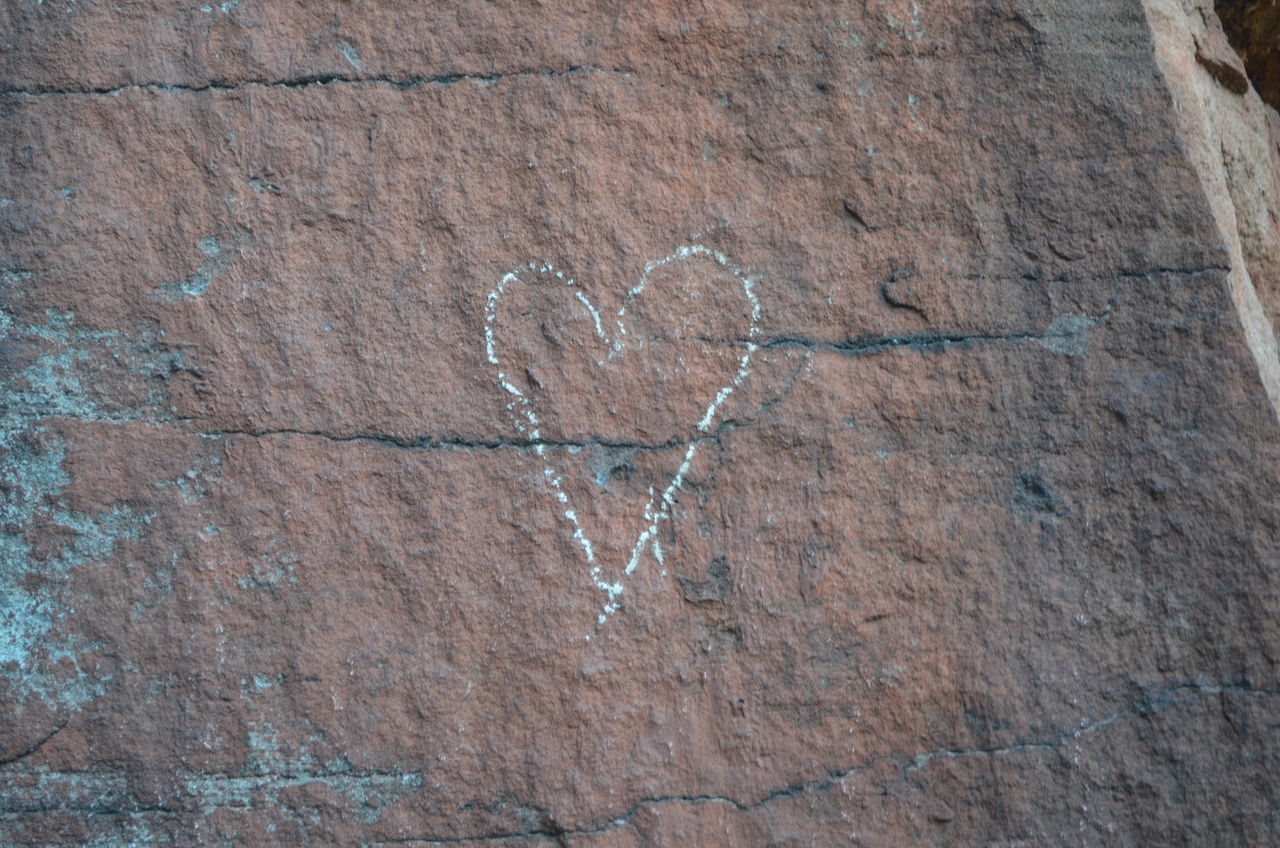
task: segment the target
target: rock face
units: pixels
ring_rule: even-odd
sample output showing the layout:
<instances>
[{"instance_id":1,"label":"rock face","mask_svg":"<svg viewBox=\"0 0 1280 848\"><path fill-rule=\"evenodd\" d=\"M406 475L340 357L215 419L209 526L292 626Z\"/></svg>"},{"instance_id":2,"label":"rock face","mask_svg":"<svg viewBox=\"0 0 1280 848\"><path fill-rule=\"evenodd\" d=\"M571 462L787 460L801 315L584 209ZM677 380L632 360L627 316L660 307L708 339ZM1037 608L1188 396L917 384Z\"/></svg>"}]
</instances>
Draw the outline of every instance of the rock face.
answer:
<instances>
[{"instance_id":1,"label":"rock face","mask_svg":"<svg viewBox=\"0 0 1280 848\"><path fill-rule=\"evenodd\" d=\"M1091 845L1274 844L1280 824L1280 436L1275 335L1276 117L1247 85L1206 0L639 4L231 2L203 7L141 2L8 3L3 14L3 401L0 405L0 843L122 845Z\"/></svg>"},{"instance_id":2,"label":"rock face","mask_svg":"<svg viewBox=\"0 0 1280 848\"><path fill-rule=\"evenodd\" d=\"M1157 62L1169 87L1181 133L1230 259L1229 287L1248 342L1273 405L1280 409L1280 357L1275 346L1274 327L1280 325L1280 116L1250 88L1245 68L1231 47L1207 0L1144 0L1155 38Z\"/></svg>"}]
</instances>

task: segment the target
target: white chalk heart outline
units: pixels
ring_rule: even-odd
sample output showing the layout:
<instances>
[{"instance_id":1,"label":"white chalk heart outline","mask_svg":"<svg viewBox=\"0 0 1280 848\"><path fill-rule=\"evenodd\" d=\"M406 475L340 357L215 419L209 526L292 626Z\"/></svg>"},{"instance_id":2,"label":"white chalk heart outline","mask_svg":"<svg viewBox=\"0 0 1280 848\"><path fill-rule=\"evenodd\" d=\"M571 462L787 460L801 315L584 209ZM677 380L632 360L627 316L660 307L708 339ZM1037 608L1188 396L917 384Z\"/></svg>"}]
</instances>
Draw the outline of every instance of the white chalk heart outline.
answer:
<instances>
[{"instance_id":1,"label":"white chalk heart outline","mask_svg":"<svg viewBox=\"0 0 1280 848\"><path fill-rule=\"evenodd\" d=\"M689 441L683 461L659 497L651 487L644 513L647 524L637 537L628 561L616 583L607 581L596 561L593 545L584 532L570 498L561 486L563 476L547 456L547 444L542 441L538 416L529 397L509 381L498 356L494 328L498 303L510 282L521 282L519 275L526 272L552 274L574 293L593 319L596 334L609 348L609 359L623 352L626 327L624 320L627 308L644 290L653 272L671 263L704 256L731 273L740 283L750 308L751 322L743 356L731 381L716 392L696 426L698 434L708 433L721 406L749 375L752 356L757 351L761 308L754 290L755 281L729 261L720 251L697 244L678 247L671 255L647 263L637 284L627 292L615 318L617 333L612 341L606 332L599 312L575 281L549 263L530 263L507 273L487 297L485 312L485 337L488 362L494 367L499 388L513 397L506 405L517 431L531 442L538 457L542 459L544 475L564 511L562 516L572 529L572 535L583 551L594 586L606 594L606 600L598 617L598 624L604 624L618 608L617 597L623 593L623 581L635 571L647 545L651 545L655 560L662 565L662 554L657 542L658 528L663 521L669 520L675 497L696 454L701 438L697 435Z\"/></svg>"}]
</instances>

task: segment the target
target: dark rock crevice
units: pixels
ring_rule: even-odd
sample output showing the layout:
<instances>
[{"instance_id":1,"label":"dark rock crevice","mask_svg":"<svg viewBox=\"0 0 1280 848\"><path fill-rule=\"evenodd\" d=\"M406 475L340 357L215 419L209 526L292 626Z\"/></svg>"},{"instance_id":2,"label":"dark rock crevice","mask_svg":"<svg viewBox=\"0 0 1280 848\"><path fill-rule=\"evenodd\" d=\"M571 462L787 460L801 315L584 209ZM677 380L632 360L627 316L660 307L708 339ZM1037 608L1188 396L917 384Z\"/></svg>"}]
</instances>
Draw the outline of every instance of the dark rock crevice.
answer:
<instances>
[{"instance_id":1,"label":"dark rock crevice","mask_svg":"<svg viewBox=\"0 0 1280 848\"><path fill-rule=\"evenodd\" d=\"M1264 101L1280 110L1280 3L1275 0L1215 0L1214 7L1229 42L1244 64L1248 78Z\"/></svg>"}]
</instances>

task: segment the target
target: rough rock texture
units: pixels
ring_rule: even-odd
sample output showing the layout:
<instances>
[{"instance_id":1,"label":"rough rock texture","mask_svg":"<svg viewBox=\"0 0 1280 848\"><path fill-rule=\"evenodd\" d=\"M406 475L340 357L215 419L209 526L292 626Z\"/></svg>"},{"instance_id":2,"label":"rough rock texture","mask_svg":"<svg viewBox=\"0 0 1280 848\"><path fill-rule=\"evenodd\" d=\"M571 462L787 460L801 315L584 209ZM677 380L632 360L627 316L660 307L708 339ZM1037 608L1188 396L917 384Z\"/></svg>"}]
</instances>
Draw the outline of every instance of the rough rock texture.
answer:
<instances>
[{"instance_id":1,"label":"rough rock texture","mask_svg":"<svg viewBox=\"0 0 1280 848\"><path fill-rule=\"evenodd\" d=\"M179 845L1080 845L1275 844L1280 823L1280 433L1276 413L1274 229L1276 116L1234 78L1206 0L631 4L580 2L124 4L54 0L2 8L3 400L0 407L0 844Z\"/></svg>"}]
</instances>

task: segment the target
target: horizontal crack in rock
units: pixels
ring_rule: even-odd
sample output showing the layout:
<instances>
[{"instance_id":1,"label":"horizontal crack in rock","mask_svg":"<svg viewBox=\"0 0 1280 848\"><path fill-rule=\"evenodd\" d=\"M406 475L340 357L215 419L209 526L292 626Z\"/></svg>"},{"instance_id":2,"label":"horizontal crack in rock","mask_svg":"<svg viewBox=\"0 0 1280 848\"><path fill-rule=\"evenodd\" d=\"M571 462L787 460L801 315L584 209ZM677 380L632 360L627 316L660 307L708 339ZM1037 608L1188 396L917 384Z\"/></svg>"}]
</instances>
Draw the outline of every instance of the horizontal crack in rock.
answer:
<instances>
[{"instance_id":1,"label":"horizontal crack in rock","mask_svg":"<svg viewBox=\"0 0 1280 848\"><path fill-rule=\"evenodd\" d=\"M1001 335L987 334L956 334L925 333L902 336L866 336L843 340L824 340L795 336L773 336L757 343L764 349L795 347L818 351L830 351L853 355L878 352L898 348L922 350L932 350L950 346L984 342L1035 341L1041 338L1030 333ZM736 344L747 343L747 339L738 339L731 342Z\"/></svg>"},{"instance_id":2,"label":"horizontal crack in rock","mask_svg":"<svg viewBox=\"0 0 1280 848\"><path fill-rule=\"evenodd\" d=\"M1102 732L1126 720L1163 713L1196 697L1234 692L1244 695L1278 696L1280 689L1257 689L1246 682L1219 684L1187 681L1163 689L1138 701L1134 706L1043 739L990 748L944 748L918 753L906 760L885 755L814 780L796 783L771 791L751 803L721 795L675 795L643 798L602 823L580 828L550 827L550 819L529 828L459 837L417 836L377 840L368 845L418 844L482 844L529 837L551 840L602 834L624 826L643 809L670 804L724 804L741 813L763 808L781 799L829 791L848 778L882 763L891 763L904 775L925 770L934 759L993 758L1035 751L1052 752L1073 741ZM242 776L192 773L182 776L188 787L215 786L226 783L267 790L298 786L314 782L404 781L406 772L354 771L308 773L291 771ZM178 803L125 804L118 798L103 802L50 803L32 807L12 807L0 811L0 820L47 813L82 813L96 815L135 815L147 813L189 814L208 809L208 800L195 788L193 796ZM45 773L46 777L83 775L111 778L98 771L67 773ZM11 776L23 771L4 768Z\"/></svg>"},{"instance_id":3,"label":"horizontal crack in rock","mask_svg":"<svg viewBox=\"0 0 1280 848\"><path fill-rule=\"evenodd\" d=\"M737 427L726 423L714 433L706 434L688 440L675 438L662 442L650 443L594 438L581 440L485 439L438 438L426 436L402 437L371 433L333 434L324 432L289 428L221 429L199 431L197 435L213 438L233 437L268 438L278 436L294 436L323 439L334 442L366 442L404 449L423 450L512 450L527 451L539 449L585 449L594 447L643 451L665 451L686 447L692 443L717 439L724 431Z\"/></svg>"},{"instance_id":4,"label":"horizontal crack in rock","mask_svg":"<svg viewBox=\"0 0 1280 848\"><path fill-rule=\"evenodd\" d=\"M323 431L294 428L231 428L198 430L194 435L210 438L236 437L263 438L286 436L317 438L339 443L362 442L409 450L505 450L534 451L540 449L586 449L591 448L659 452L686 448L691 445L717 441L728 433L757 423L762 415L781 404L793 391L807 362L808 357L798 364L777 394L762 402L750 415L740 418L729 417L719 423L714 430L688 438L674 437L661 442L642 442L604 439L598 437L576 440L445 438L426 436L403 437L377 433L356 433L336 434ZM200 420L195 418L181 418L177 421L193 423Z\"/></svg>"},{"instance_id":5,"label":"horizontal crack in rock","mask_svg":"<svg viewBox=\"0 0 1280 848\"><path fill-rule=\"evenodd\" d=\"M249 87L295 89L344 84L354 85L365 84L386 85L402 91L428 85L447 86L462 82L473 82L491 86L507 78L530 77L556 78L582 74L602 73L631 76L632 70L573 65L563 68L521 69L483 74L477 73L453 72L429 76L415 75L400 77L385 75L353 76L344 74L314 74L278 80L262 79L228 80L216 79L200 84L187 84L152 81L108 87L67 88L63 87L6 87L0 90L0 94L31 97L66 96L113 96L129 91L144 90L181 93L230 92Z\"/></svg>"},{"instance_id":6,"label":"horizontal crack in rock","mask_svg":"<svg viewBox=\"0 0 1280 848\"><path fill-rule=\"evenodd\" d=\"M934 351L951 347L982 343L1028 342L1038 343L1051 349L1059 339L1052 325L1041 333L1024 332L1003 334L959 332L931 332L901 335L894 334L861 336L849 339L833 340L815 339L803 336L777 335L761 339L725 339L701 338L703 342L710 344L757 345L760 349L799 348L811 351L823 351L849 355L873 354L896 349L904 349ZM1108 322L1117 303L1118 291L1113 291L1105 309L1099 314L1078 316L1091 326Z\"/></svg>"},{"instance_id":7,"label":"horizontal crack in rock","mask_svg":"<svg viewBox=\"0 0 1280 848\"><path fill-rule=\"evenodd\" d=\"M1231 270L1230 266L1212 265L1187 268L1181 267L1165 267L1159 266L1140 271L1132 270L1127 270L1120 273L1121 279L1151 279L1158 276L1168 276L1194 278L1214 273L1229 273Z\"/></svg>"},{"instance_id":8,"label":"horizontal crack in rock","mask_svg":"<svg viewBox=\"0 0 1280 848\"><path fill-rule=\"evenodd\" d=\"M1032 751L1053 751L1072 741L1101 732L1124 720L1157 714L1182 704L1190 697L1235 692L1242 694L1280 696L1280 689L1256 689L1247 683L1213 684L1190 682L1168 687L1142 700L1132 707L1097 720L1083 723L1076 729L1062 732L1050 738L991 748L941 749L919 753L905 762L888 756L878 757L845 770L830 773L824 778L791 785L769 792L755 802L744 802L730 797L713 795L680 795L643 798L620 814L599 825L576 829L563 829L556 836L585 836L598 835L625 826L643 809L670 804L725 804L741 812L756 810L784 798L829 791L850 777L886 762L896 765L903 775L924 770L932 760L1006 756ZM373 842L371 846L410 843L433 845L493 843L523 837L550 837L550 833L537 829L454 838L426 837L409 837Z\"/></svg>"}]
</instances>

